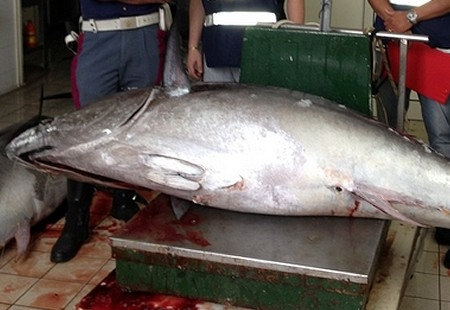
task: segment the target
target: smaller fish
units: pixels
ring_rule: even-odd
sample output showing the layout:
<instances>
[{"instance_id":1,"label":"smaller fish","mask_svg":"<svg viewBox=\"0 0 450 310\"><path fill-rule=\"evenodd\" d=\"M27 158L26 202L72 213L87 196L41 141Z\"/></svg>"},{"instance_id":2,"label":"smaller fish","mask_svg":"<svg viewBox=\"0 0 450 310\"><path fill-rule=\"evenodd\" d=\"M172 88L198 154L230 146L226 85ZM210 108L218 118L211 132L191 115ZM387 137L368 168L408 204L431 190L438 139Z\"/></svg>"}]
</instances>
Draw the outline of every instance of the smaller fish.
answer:
<instances>
[{"instance_id":1,"label":"smaller fish","mask_svg":"<svg viewBox=\"0 0 450 310\"><path fill-rule=\"evenodd\" d=\"M28 247L30 239L30 228L37 223L50 215L62 203L65 198L67 193L66 178L60 176L56 176L28 169L21 165L19 165L7 158L4 152L5 146L15 137L24 131L38 124L41 118L35 117L29 120L12 125L0 132L0 156L1 160L0 165L0 248L4 247L10 240L15 239L17 247L17 258L23 257Z\"/></svg>"}]
</instances>

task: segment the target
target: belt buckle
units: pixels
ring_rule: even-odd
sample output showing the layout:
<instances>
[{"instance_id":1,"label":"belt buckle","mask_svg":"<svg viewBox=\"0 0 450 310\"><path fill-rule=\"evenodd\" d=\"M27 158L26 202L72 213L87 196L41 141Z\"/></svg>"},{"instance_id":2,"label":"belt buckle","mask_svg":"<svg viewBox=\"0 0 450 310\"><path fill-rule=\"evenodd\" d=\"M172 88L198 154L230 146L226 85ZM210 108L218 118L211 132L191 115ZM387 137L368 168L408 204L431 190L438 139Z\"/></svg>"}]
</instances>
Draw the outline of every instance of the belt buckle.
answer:
<instances>
[{"instance_id":1,"label":"belt buckle","mask_svg":"<svg viewBox=\"0 0 450 310\"><path fill-rule=\"evenodd\" d=\"M94 19L89 19L88 22L92 32L96 33L98 31L96 23Z\"/></svg>"},{"instance_id":2,"label":"belt buckle","mask_svg":"<svg viewBox=\"0 0 450 310\"><path fill-rule=\"evenodd\" d=\"M136 28L137 26L136 18L119 18L119 25L120 29L129 29Z\"/></svg>"},{"instance_id":3,"label":"belt buckle","mask_svg":"<svg viewBox=\"0 0 450 310\"><path fill-rule=\"evenodd\" d=\"M204 26L210 26L214 25L214 14L210 14L210 15L205 16L204 22Z\"/></svg>"}]
</instances>

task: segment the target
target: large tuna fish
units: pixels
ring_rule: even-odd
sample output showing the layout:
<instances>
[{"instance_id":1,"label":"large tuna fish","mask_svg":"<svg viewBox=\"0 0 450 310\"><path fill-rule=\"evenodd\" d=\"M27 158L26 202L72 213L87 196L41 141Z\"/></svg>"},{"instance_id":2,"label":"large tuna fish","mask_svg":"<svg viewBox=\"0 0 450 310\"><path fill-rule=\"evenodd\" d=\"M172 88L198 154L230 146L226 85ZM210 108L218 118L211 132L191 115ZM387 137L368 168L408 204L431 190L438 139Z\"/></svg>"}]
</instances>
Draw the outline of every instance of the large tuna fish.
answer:
<instances>
[{"instance_id":1,"label":"large tuna fish","mask_svg":"<svg viewBox=\"0 0 450 310\"><path fill-rule=\"evenodd\" d=\"M179 97L170 97L163 91L157 88L119 94L79 111L58 117L27 132L15 139L8 147L9 156L43 171L55 171L80 180L115 186L133 185L153 189L201 204L245 212L286 215L324 215L393 218L424 225L450 227L450 200L447 193L450 188L450 165L448 161L425 146L377 123L357 115L317 97L275 88L240 85L228 85L216 89L193 92Z\"/></svg>"},{"instance_id":2,"label":"large tuna fish","mask_svg":"<svg viewBox=\"0 0 450 310\"><path fill-rule=\"evenodd\" d=\"M16 124L9 127L0 132L0 215L0 248L4 247L11 239L15 238L17 247L17 256L20 257L25 253L30 239L30 227L51 214L62 202L66 195L66 179L60 176L56 177L40 172L28 169L15 163L7 158L3 151L6 144L17 134L26 129L35 126L39 120L35 118L28 121Z\"/></svg>"},{"instance_id":3,"label":"large tuna fish","mask_svg":"<svg viewBox=\"0 0 450 310\"><path fill-rule=\"evenodd\" d=\"M189 91L189 87L175 87L170 81L178 80L166 72L166 88L155 88L118 94L81 110L55 118L26 132L11 142L8 147L9 156L31 167L44 171L60 173L75 179L111 186L133 186L153 189L200 204L244 212L280 215L309 215L393 218L420 225L450 227L450 165L448 161L425 146L369 119L364 118L319 97L278 88L243 85L217 85ZM174 63L178 49L168 46L168 64Z\"/></svg>"}]
</instances>

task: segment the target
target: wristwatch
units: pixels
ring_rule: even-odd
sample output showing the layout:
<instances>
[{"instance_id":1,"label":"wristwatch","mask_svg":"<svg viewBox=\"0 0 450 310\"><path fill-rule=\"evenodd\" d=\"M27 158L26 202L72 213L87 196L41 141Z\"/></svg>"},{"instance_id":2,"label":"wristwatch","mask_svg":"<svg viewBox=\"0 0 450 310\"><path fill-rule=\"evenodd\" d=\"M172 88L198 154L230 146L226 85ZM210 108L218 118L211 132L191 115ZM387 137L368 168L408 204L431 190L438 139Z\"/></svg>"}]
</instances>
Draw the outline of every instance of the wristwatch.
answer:
<instances>
[{"instance_id":1,"label":"wristwatch","mask_svg":"<svg viewBox=\"0 0 450 310\"><path fill-rule=\"evenodd\" d=\"M414 25L417 24L417 20L418 16L415 10L409 10L406 15L407 20Z\"/></svg>"}]
</instances>

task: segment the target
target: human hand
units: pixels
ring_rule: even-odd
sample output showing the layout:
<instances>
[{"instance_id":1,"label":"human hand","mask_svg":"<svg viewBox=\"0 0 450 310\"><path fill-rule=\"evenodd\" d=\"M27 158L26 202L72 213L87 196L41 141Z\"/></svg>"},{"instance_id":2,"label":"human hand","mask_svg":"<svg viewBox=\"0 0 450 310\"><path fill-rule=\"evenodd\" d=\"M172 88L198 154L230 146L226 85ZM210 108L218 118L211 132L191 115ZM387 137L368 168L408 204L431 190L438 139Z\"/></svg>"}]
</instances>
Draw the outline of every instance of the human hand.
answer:
<instances>
[{"instance_id":1,"label":"human hand","mask_svg":"<svg viewBox=\"0 0 450 310\"><path fill-rule=\"evenodd\" d=\"M384 20L384 24L387 31L393 32L402 33L406 32L412 28L412 24L410 23L406 17L407 12L405 11L397 11L389 9L385 9L386 16Z\"/></svg>"},{"instance_id":2,"label":"human hand","mask_svg":"<svg viewBox=\"0 0 450 310\"><path fill-rule=\"evenodd\" d=\"M199 49L195 47L190 47L188 53L187 60L187 64L186 64L189 76L197 80L200 80L203 74L203 69L202 54Z\"/></svg>"}]
</instances>

